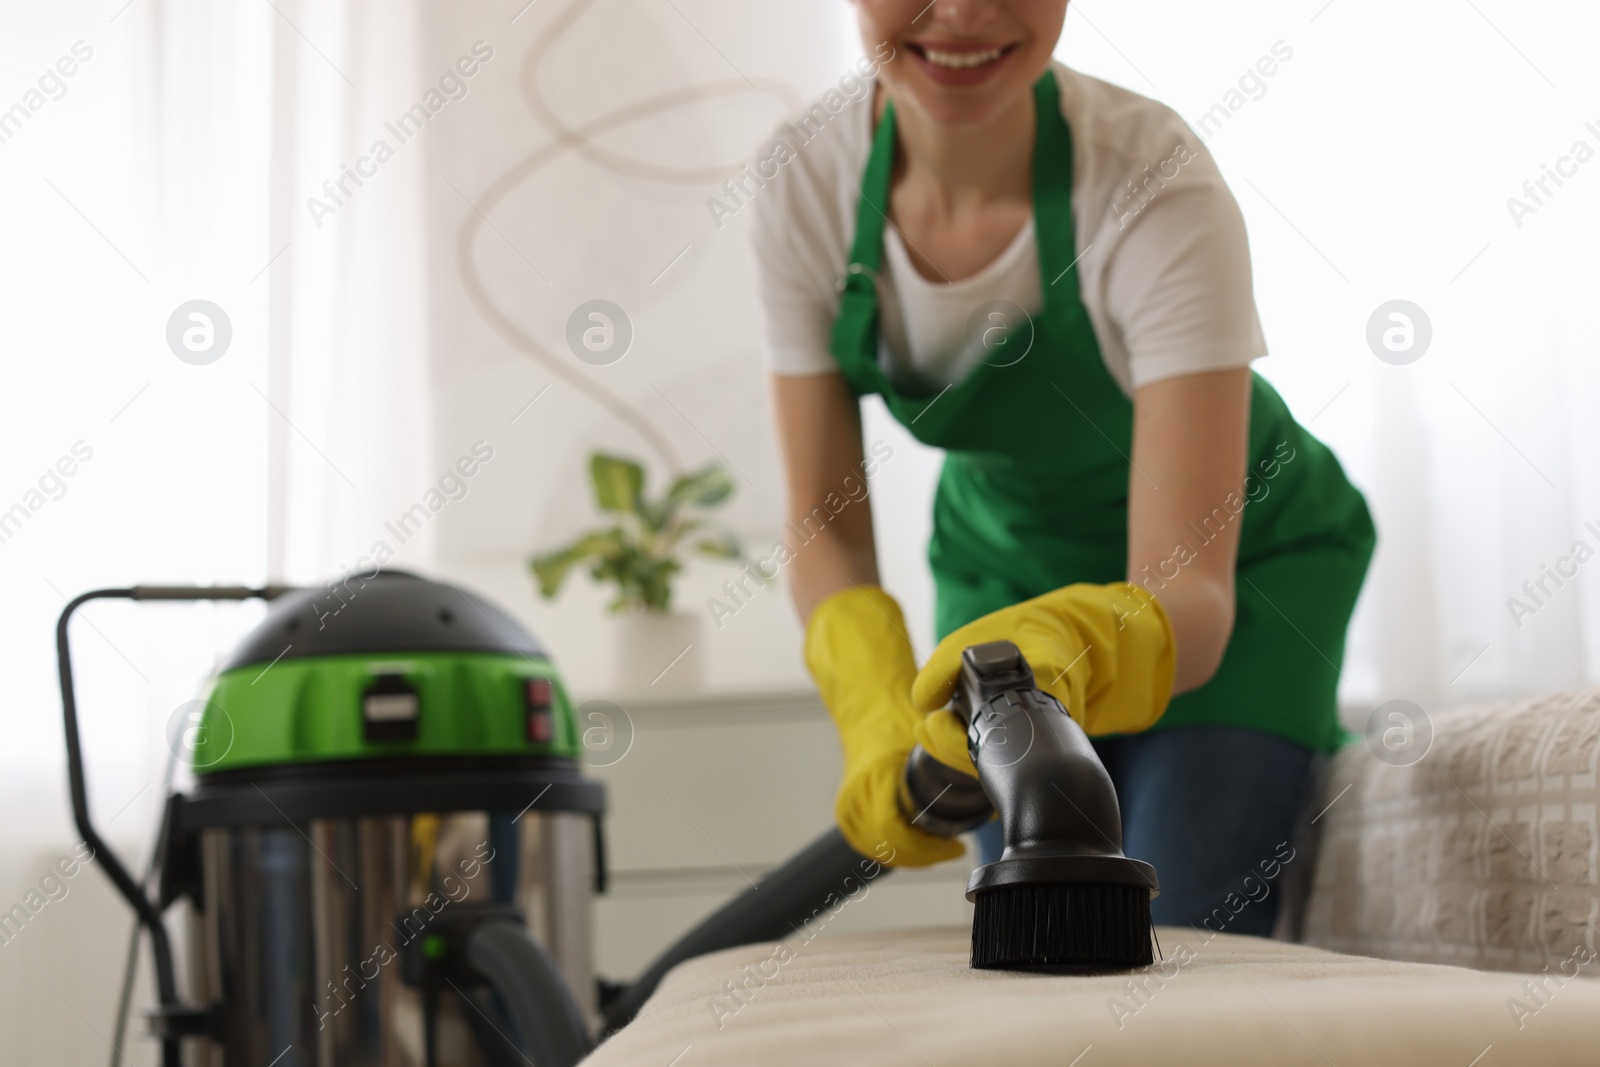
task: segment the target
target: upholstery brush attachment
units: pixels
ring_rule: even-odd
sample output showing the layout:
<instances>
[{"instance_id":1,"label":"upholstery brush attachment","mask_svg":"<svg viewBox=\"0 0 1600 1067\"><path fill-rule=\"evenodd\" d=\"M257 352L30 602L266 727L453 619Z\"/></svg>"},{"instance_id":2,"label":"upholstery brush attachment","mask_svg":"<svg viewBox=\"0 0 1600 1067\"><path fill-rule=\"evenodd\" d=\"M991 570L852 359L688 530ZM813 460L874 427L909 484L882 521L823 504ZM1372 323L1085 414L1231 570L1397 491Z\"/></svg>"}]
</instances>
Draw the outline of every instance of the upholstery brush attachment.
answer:
<instances>
[{"instance_id":1,"label":"upholstery brush attachment","mask_svg":"<svg viewBox=\"0 0 1600 1067\"><path fill-rule=\"evenodd\" d=\"M971 967L1007 969L1034 967L1080 968L1085 970L1134 968L1152 964L1150 894L1144 886L1102 883L1040 882L1003 886L976 895L971 952Z\"/></svg>"},{"instance_id":2,"label":"upholstery brush attachment","mask_svg":"<svg viewBox=\"0 0 1600 1067\"><path fill-rule=\"evenodd\" d=\"M908 759L900 796L902 809L917 828L949 837L977 827L998 811L1005 845L1001 859L973 871L966 896L975 904L971 957L972 968L1053 968L1087 971L1132 969L1153 963L1150 900L1160 892L1153 866L1123 854L1120 812L1113 784L1083 730L1053 696L1037 688L1031 668L1015 644L1004 640L966 648L953 708L968 724L968 750L980 774L977 780L945 766L918 745Z\"/></svg>"}]
</instances>

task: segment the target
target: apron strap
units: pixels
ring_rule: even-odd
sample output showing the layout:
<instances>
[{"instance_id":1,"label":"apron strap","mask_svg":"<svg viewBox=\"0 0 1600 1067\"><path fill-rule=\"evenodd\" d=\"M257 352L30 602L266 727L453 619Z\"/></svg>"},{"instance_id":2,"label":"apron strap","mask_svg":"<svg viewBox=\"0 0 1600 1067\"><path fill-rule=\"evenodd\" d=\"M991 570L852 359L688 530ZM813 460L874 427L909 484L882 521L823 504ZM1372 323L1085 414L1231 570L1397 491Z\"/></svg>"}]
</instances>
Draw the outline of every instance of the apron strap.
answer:
<instances>
[{"instance_id":1,"label":"apron strap","mask_svg":"<svg viewBox=\"0 0 1600 1067\"><path fill-rule=\"evenodd\" d=\"M1074 157L1071 134L1060 110L1060 89L1052 69L1035 83L1036 137L1033 158L1033 190L1036 242L1040 263L1045 308L1078 307L1081 303L1077 272L1071 269L1077 258L1071 196L1074 176Z\"/></svg>"},{"instance_id":2,"label":"apron strap","mask_svg":"<svg viewBox=\"0 0 1600 1067\"><path fill-rule=\"evenodd\" d=\"M848 266L839 282L840 306L832 331L829 345L850 387L857 395L882 390L881 372L872 356L877 350L878 289L896 139L893 100L887 101L865 169L857 209L856 228Z\"/></svg>"}]
</instances>

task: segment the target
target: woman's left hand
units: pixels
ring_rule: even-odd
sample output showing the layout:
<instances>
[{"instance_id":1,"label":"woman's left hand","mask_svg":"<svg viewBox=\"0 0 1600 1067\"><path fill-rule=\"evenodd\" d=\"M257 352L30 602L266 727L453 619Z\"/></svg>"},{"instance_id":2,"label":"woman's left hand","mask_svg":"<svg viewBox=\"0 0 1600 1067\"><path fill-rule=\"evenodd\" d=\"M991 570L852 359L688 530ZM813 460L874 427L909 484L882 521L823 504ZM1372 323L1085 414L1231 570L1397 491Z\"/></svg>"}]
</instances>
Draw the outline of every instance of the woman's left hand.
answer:
<instances>
[{"instance_id":1,"label":"woman's left hand","mask_svg":"<svg viewBox=\"0 0 1600 1067\"><path fill-rule=\"evenodd\" d=\"M1136 733L1157 723L1171 697L1177 654L1171 626L1159 601L1148 591L1123 581L1106 585L1075 584L992 613L945 636L916 677L911 700L920 710L934 712L947 706L960 673L962 652L969 646L1006 639L1017 645L1035 673L1036 685L1058 699L1089 735ZM940 762L975 774L966 749L966 729L953 712L930 715L917 728L917 740Z\"/></svg>"}]
</instances>

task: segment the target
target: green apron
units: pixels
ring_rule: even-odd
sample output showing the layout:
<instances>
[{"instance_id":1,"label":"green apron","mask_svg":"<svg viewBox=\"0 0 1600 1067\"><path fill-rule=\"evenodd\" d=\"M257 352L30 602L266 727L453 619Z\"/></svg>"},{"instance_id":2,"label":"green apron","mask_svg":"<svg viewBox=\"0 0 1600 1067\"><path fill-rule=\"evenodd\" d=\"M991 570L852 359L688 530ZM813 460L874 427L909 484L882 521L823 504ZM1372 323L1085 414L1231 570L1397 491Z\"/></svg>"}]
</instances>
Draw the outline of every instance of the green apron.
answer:
<instances>
[{"instance_id":1,"label":"green apron","mask_svg":"<svg viewBox=\"0 0 1600 1067\"><path fill-rule=\"evenodd\" d=\"M831 340L831 352L854 395L881 394L889 410L918 440L947 452L935 499L929 559L936 588L936 625L940 637L981 616L1074 582L1108 583L1133 577L1156 593L1211 541L1227 522L1243 522L1237 560L1235 626L1217 672L1203 687L1174 698L1156 730L1194 724L1231 724L1277 734L1322 751L1348 739L1337 723L1336 690L1347 625L1374 547L1375 532L1365 503L1327 447L1296 423L1272 385L1253 373L1246 491L1208 515L1194 515L1187 543L1148 575L1127 575L1127 523L1133 407L1107 370L1079 291L1071 204L1072 146L1054 75L1049 72L1035 86L1034 213L1044 301L1026 357L1007 364L981 362L966 378L939 394L916 395L892 385L880 361L876 292L896 142L893 103L884 109L864 175L854 242Z\"/></svg>"}]
</instances>

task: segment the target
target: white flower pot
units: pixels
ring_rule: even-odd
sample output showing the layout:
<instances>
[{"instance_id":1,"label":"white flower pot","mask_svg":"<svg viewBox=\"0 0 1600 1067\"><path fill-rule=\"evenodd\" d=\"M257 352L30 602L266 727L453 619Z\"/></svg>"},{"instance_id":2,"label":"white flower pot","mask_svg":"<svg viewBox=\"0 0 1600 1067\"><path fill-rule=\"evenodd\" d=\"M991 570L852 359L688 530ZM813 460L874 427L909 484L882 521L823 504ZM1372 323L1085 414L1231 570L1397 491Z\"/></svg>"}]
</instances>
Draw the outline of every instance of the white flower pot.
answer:
<instances>
[{"instance_id":1,"label":"white flower pot","mask_svg":"<svg viewBox=\"0 0 1600 1067\"><path fill-rule=\"evenodd\" d=\"M661 613L642 611L628 611L616 616L614 665L612 687L622 693L695 691L703 687L702 633L699 615L680 612Z\"/></svg>"}]
</instances>

